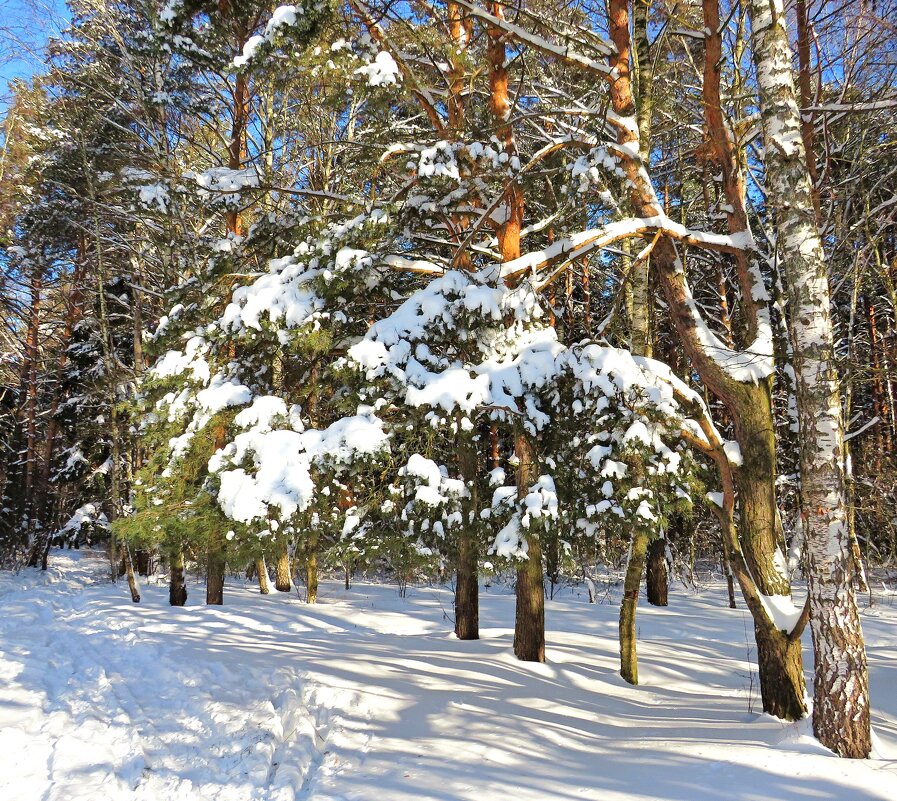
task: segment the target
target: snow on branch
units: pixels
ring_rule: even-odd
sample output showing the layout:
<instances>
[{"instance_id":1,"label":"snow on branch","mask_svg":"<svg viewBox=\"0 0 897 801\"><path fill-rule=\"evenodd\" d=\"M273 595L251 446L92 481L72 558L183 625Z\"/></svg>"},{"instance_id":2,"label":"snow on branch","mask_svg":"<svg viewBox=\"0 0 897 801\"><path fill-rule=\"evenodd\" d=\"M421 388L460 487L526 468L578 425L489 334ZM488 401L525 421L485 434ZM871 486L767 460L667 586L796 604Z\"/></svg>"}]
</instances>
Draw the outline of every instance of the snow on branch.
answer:
<instances>
[{"instance_id":1,"label":"snow on branch","mask_svg":"<svg viewBox=\"0 0 897 801\"><path fill-rule=\"evenodd\" d=\"M459 5L467 9L471 14L492 26L504 31L514 37L517 42L543 53L557 58L564 62L604 76L611 76L613 69L604 61L596 60L574 50L568 45L558 45L515 24L495 16L477 5L466 0L457 0ZM616 50L612 43L599 39L595 44L596 49L605 57Z\"/></svg>"},{"instance_id":2,"label":"snow on branch","mask_svg":"<svg viewBox=\"0 0 897 801\"><path fill-rule=\"evenodd\" d=\"M280 31L298 25L307 11L300 5L283 5L276 8L267 24L263 33L251 36L244 44L241 55L235 57L232 63L234 68L243 69L249 64L263 46L271 44Z\"/></svg>"},{"instance_id":3,"label":"snow on branch","mask_svg":"<svg viewBox=\"0 0 897 801\"><path fill-rule=\"evenodd\" d=\"M610 223L602 228L586 230L558 240L542 250L533 251L502 265L501 276L508 278L542 269L562 259L572 261L620 240L641 235L662 233L690 245L728 252L742 251L753 248L753 239L748 231L731 235L722 235L692 230L664 215L646 218L632 218Z\"/></svg>"},{"instance_id":4,"label":"snow on branch","mask_svg":"<svg viewBox=\"0 0 897 801\"><path fill-rule=\"evenodd\" d=\"M210 472L219 476L220 484L217 494L218 505L227 517L238 522L267 521L271 515L286 520L308 508L315 496L314 470L323 466L339 468L360 457L368 457L388 451L388 440L380 421L364 408L357 415L342 418L323 430L309 428L302 431L297 411L288 412L282 399L271 396L257 397L252 406L242 412L235 422L249 424L248 429L237 435L232 442L213 456L208 464ZM292 421L292 428L277 427L272 417Z\"/></svg>"},{"instance_id":5,"label":"snow on branch","mask_svg":"<svg viewBox=\"0 0 897 801\"><path fill-rule=\"evenodd\" d=\"M816 105L806 107L802 109L802 113L864 113L872 111L885 110L891 109L897 107L897 98L891 98L874 101L870 101L853 103L827 103Z\"/></svg>"},{"instance_id":6,"label":"snow on branch","mask_svg":"<svg viewBox=\"0 0 897 801\"><path fill-rule=\"evenodd\" d=\"M350 6L359 16L370 35L384 50L390 56L392 63L389 67L395 66L398 72L392 73L394 78L400 75L417 99L435 129L441 132L445 127L445 123L439 109L439 105L429 90L417 81L415 71L409 67L398 48L393 45L382 26L377 22L370 8L360 0L349 0Z\"/></svg>"}]
</instances>

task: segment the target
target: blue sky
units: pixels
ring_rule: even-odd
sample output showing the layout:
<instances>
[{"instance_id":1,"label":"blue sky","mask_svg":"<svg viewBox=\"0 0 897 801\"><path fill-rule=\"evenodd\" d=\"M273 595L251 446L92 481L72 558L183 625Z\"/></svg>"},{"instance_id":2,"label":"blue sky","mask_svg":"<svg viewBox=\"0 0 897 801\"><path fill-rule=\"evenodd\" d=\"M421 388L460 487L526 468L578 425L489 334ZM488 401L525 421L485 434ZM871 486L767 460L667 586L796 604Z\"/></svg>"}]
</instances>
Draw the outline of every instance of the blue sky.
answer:
<instances>
[{"instance_id":1,"label":"blue sky","mask_svg":"<svg viewBox=\"0 0 897 801\"><path fill-rule=\"evenodd\" d=\"M49 37L57 34L69 18L64 0L0 0L0 116L5 110L8 95L7 82L15 77L28 77L41 67L41 49Z\"/></svg>"}]
</instances>

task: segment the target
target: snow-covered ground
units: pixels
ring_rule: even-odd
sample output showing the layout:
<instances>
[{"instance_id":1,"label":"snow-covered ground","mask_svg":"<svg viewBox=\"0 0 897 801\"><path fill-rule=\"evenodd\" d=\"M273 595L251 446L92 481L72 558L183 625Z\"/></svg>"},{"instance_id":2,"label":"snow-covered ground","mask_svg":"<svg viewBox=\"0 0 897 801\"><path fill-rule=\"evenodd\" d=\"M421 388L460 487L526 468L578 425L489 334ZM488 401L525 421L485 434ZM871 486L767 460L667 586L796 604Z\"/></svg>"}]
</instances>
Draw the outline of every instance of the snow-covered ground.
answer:
<instances>
[{"instance_id":1,"label":"snow-covered ground","mask_svg":"<svg viewBox=\"0 0 897 801\"><path fill-rule=\"evenodd\" d=\"M125 583L110 585L101 552L53 552L48 576L34 571L0 577L0 800L5 801L196 801L293 801L390 801L470 799L568 800L675 799L679 801L794 799L897 800L897 605L880 604L864 613L874 704L876 758L863 762L839 761L809 737L806 723L788 725L759 713L750 619L744 610L725 609L721 586L696 596L674 588L669 609L640 608L640 687L629 687L616 675L616 605L587 603L571 594L547 604L548 664L522 664L512 657L513 597L506 591L485 592L481 608L482 640L462 643L451 635L451 594L445 589L413 588L405 600L390 586L359 584L347 593L338 584L324 583L318 606L306 606L293 595L260 596L252 587L228 585L225 607L204 607L201 586L192 586L187 608L171 609L165 586L145 586L143 603L131 605Z\"/></svg>"}]
</instances>

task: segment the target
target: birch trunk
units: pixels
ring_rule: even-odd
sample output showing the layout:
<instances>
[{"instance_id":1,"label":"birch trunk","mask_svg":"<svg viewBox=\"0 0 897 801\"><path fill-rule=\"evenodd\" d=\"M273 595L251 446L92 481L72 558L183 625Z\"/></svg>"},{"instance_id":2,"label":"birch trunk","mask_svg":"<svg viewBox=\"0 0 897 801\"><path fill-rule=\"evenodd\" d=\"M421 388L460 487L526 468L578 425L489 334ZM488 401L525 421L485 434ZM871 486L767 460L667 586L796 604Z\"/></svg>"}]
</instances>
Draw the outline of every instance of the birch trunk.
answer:
<instances>
[{"instance_id":1,"label":"birch trunk","mask_svg":"<svg viewBox=\"0 0 897 801\"><path fill-rule=\"evenodd\" d=\"M764 135L766 192L771 205L775 210L779 256L789 298L790 329L797 386L800 456L802 515L805 521L811 631L813 636L815 663L813 729L821 743L843 757L865 758L870 754L871 744L867 663L855 595L851 582L844 460L844 434L839 383L834 358L834 342L826 261L817 224L792 70L792 57L782 0L750 0L753 52L758 80L761 120Z\"/></svg>"},{"instance_id":2,"label":"birch trunk","mask_svg":"<svg viewBox=\"0 0 897 801\"><path fill-rule=\"evenodd\" d=\"M648 35L648 17L652 0L637 0L633 7L634 70L635 96L637 100L637 123L639 131L639 149L641 160L647 165L650 160L654 73ZM650 304L649 281L650 257L633 261L629 271L629 280L631 287L631 350L635 355L653 357L650 326Z\"/></svg>"}]
</instances>

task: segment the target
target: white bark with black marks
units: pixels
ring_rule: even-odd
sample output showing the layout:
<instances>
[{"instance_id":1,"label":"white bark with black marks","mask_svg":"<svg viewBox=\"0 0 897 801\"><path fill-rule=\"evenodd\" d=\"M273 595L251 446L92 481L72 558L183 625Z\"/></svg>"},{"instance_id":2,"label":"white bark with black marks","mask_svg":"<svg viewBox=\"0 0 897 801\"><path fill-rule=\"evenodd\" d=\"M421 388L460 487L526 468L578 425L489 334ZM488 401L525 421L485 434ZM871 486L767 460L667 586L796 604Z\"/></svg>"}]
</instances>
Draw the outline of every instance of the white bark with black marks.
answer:
<instances>
[{"instance_id":1,"label":"white bark with black marks","mask_svg":"<svg viewBox=\"0 0 897 801\"><path fill-rule=\"evenodd\" d=\"M844 429L836 364L827 267L816 218L792 70L792 57L782 0L750 0L750 10L753 29L753 56L757 72L765 152L766 193L776 214L778 255L786 282L800 424L800 454L802 513L805 523L809 592L815 663L813 728L818 740L841 756L866 758L871 750L868 678L865 650L851 575L844 458Z\"/></svg>"}]
</instances>

